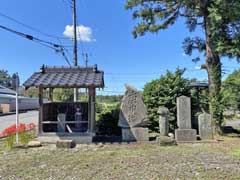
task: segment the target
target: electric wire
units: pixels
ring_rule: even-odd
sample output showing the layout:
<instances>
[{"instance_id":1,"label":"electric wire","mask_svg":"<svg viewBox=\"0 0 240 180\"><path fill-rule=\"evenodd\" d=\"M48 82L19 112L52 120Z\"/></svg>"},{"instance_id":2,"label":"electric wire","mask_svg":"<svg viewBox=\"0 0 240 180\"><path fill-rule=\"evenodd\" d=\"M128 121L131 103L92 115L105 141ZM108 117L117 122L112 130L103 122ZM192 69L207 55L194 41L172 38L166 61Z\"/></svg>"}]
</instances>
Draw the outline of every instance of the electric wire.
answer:
<instances>
[{"instance_id":1,"label":"electric wire","mask_svg":"<svg viewBox=\"0 0 240 180\"><path fill-rule=\"evenodd\" d=\"M53 43L49 41L43 40L28 34L23 33L12 29L2 25L0 25L0 28L7 31L15 34L24 38L28 40L30 40L41 45L49 48L54 50L59 53L61 53L65 60L69 65L71 65L69 61L64 52L64 49L65 47L61 45L54 43Z\"/></svg>"},{"instance_id":2,"label":"electric wire","mask_svg":"<svg viewBox=\"0 0 240 180\"><path fill-rule=\"evenodd\" d=\"M38 33L51 38L59 39L70 40L70 38L64 37L60 37L49 34L38 29L32 26L26 24L18 20L16 20L16 19L9 16L0 12L0 16L12 21L22 26Z\"/></svg>"}]
</instances>

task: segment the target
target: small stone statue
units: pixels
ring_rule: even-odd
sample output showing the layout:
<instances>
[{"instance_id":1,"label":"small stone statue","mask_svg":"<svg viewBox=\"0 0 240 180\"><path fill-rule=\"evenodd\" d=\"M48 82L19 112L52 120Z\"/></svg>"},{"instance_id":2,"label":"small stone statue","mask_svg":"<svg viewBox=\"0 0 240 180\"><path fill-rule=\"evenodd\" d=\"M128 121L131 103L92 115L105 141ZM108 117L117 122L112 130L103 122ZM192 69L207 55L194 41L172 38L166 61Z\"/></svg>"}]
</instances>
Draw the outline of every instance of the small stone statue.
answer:
<instances>
[{"instance_id":1,"label":"small stone statue","mask_svg":"<svg viewBox=\"0 0 240 180\"><path fill-rule=\"evenodd\" d=\"M164 107L160 107L158 111L159 117L159 125L160 135L163 136L168 136L169 128L169 122L168 118L169 112L168 108Z\"/></svg>"},{"instance_id":2,"label":"small stone statue","mask_svg":"<svg viewBox=\"0 0 240 180\"><path fill-rule=\"evenodd\" d=\"M75 115L75 120L76 122L75 127L79 130L81 130L82 126L81 122L82 120L82 113L79 107L78 109L77 107Z\"/></svg>"}]
</instances>

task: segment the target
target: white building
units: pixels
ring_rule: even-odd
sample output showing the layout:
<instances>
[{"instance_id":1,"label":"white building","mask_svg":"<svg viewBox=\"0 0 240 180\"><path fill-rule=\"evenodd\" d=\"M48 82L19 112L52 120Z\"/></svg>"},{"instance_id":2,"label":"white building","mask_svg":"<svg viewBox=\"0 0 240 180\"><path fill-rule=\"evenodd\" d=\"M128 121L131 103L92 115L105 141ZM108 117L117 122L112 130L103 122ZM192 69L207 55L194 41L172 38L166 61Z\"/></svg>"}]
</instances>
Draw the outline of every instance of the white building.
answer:
<instances>
[{"instance_id":1,"label":"white building","mask_svg":"<svg viewBox=\"0 0 240 180\"><path fill-rule=\"evenodd\" d=\"M1 105L0 114L2 111L2 106L8 106L9 104L9 111L11 112L16 110L15 95L15 91L11 90L0 85L0 107ZM38 109L39 105L38 100L38 98L31 98L27 97L19 96L19 110L29 110Z\"/></svg>"}]
</instances>

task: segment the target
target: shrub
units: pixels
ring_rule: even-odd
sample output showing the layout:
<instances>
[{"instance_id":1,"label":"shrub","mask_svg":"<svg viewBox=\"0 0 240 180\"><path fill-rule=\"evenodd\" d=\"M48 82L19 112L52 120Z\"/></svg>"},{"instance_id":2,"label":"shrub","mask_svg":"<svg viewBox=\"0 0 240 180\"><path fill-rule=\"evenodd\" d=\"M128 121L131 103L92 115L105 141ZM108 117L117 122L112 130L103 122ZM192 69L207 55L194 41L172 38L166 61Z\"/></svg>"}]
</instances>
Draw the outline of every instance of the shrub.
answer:
<instances>
[{"instance_id":1,"label":"shrub","mask_svg":"<svg viewBox=\"0 0 240 180\"><path fill-rule=\"evenodd\" d=\"M158 121L159 121L159 117L157 112L159 108L163 106L168 108L170 112L169 120L170 130L171 131L173 131L177 126L176 120L177 118L177 112L176 101L177 97L181 96L182 95L189 96L190 98L190 94L189 81L181 76L185 73L185 69L177 69L174 73L169 71L167 71L166 75L162 76L158 79L154 80L151 82L146 84L143 91L144 102L145 102L147 108L149 119L149 128L153 131L157 131L159 130L159 126Z\"/></svg>"},{"instance_id":2,"label":"shrub","mask_svg":"<svg viewBox=\"0 0 240 180\"><path fill-rule=\"evenodd\" d=\"M106 109L106 107L98 114L98 118L96 126L97 128L97 133L100 135L121 135L121 129L118 125L119 114L120 108L118 104L117 106Z\"/></svg>"}]
</instances>

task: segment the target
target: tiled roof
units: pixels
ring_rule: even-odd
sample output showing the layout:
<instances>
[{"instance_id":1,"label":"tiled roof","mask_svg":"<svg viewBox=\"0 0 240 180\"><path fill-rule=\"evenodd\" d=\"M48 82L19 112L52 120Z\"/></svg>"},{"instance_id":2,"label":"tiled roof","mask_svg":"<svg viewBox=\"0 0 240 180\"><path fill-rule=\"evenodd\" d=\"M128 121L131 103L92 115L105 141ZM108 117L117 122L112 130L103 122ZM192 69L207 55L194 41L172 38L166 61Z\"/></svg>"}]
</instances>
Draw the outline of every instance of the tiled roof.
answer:
<instances>
[{"instance_id":1,"label":"tiled roof","mask_svg":"<svg viewBox=\"0 0 240 180\"><path fill-rule=\"evenodd\" d=\"M40 72L36 72L23 84L25 88L34 87L41 87L46 88L50 87L57 88L76 88L93 87L97 87L101 88L104 87L104 72L98 70L96 65L92 67L52 67L42 66Z\"/></svg>"},{"instance_id":2,"label":"tiled roof","mask_svg":"<svg viewBox=\"0 0 240 180\"><path fill-rule=\"evenodd\" d=\"M15 95L16 92L10 89L4 87L0 85L0 94L6 94Z\"/></svg>"},{"instance_id":3,"label":"tiled roof","mask_svg":"<svg viewBox=\"0 0 240 180\"><path fill-rule=\"evenodd\" d=\"M208 83L202 82L192 82L190 85L190 87L196 87L200 88L200 87L204 88L208 88L209 87Z\"/></svg>"}]
</instances>

